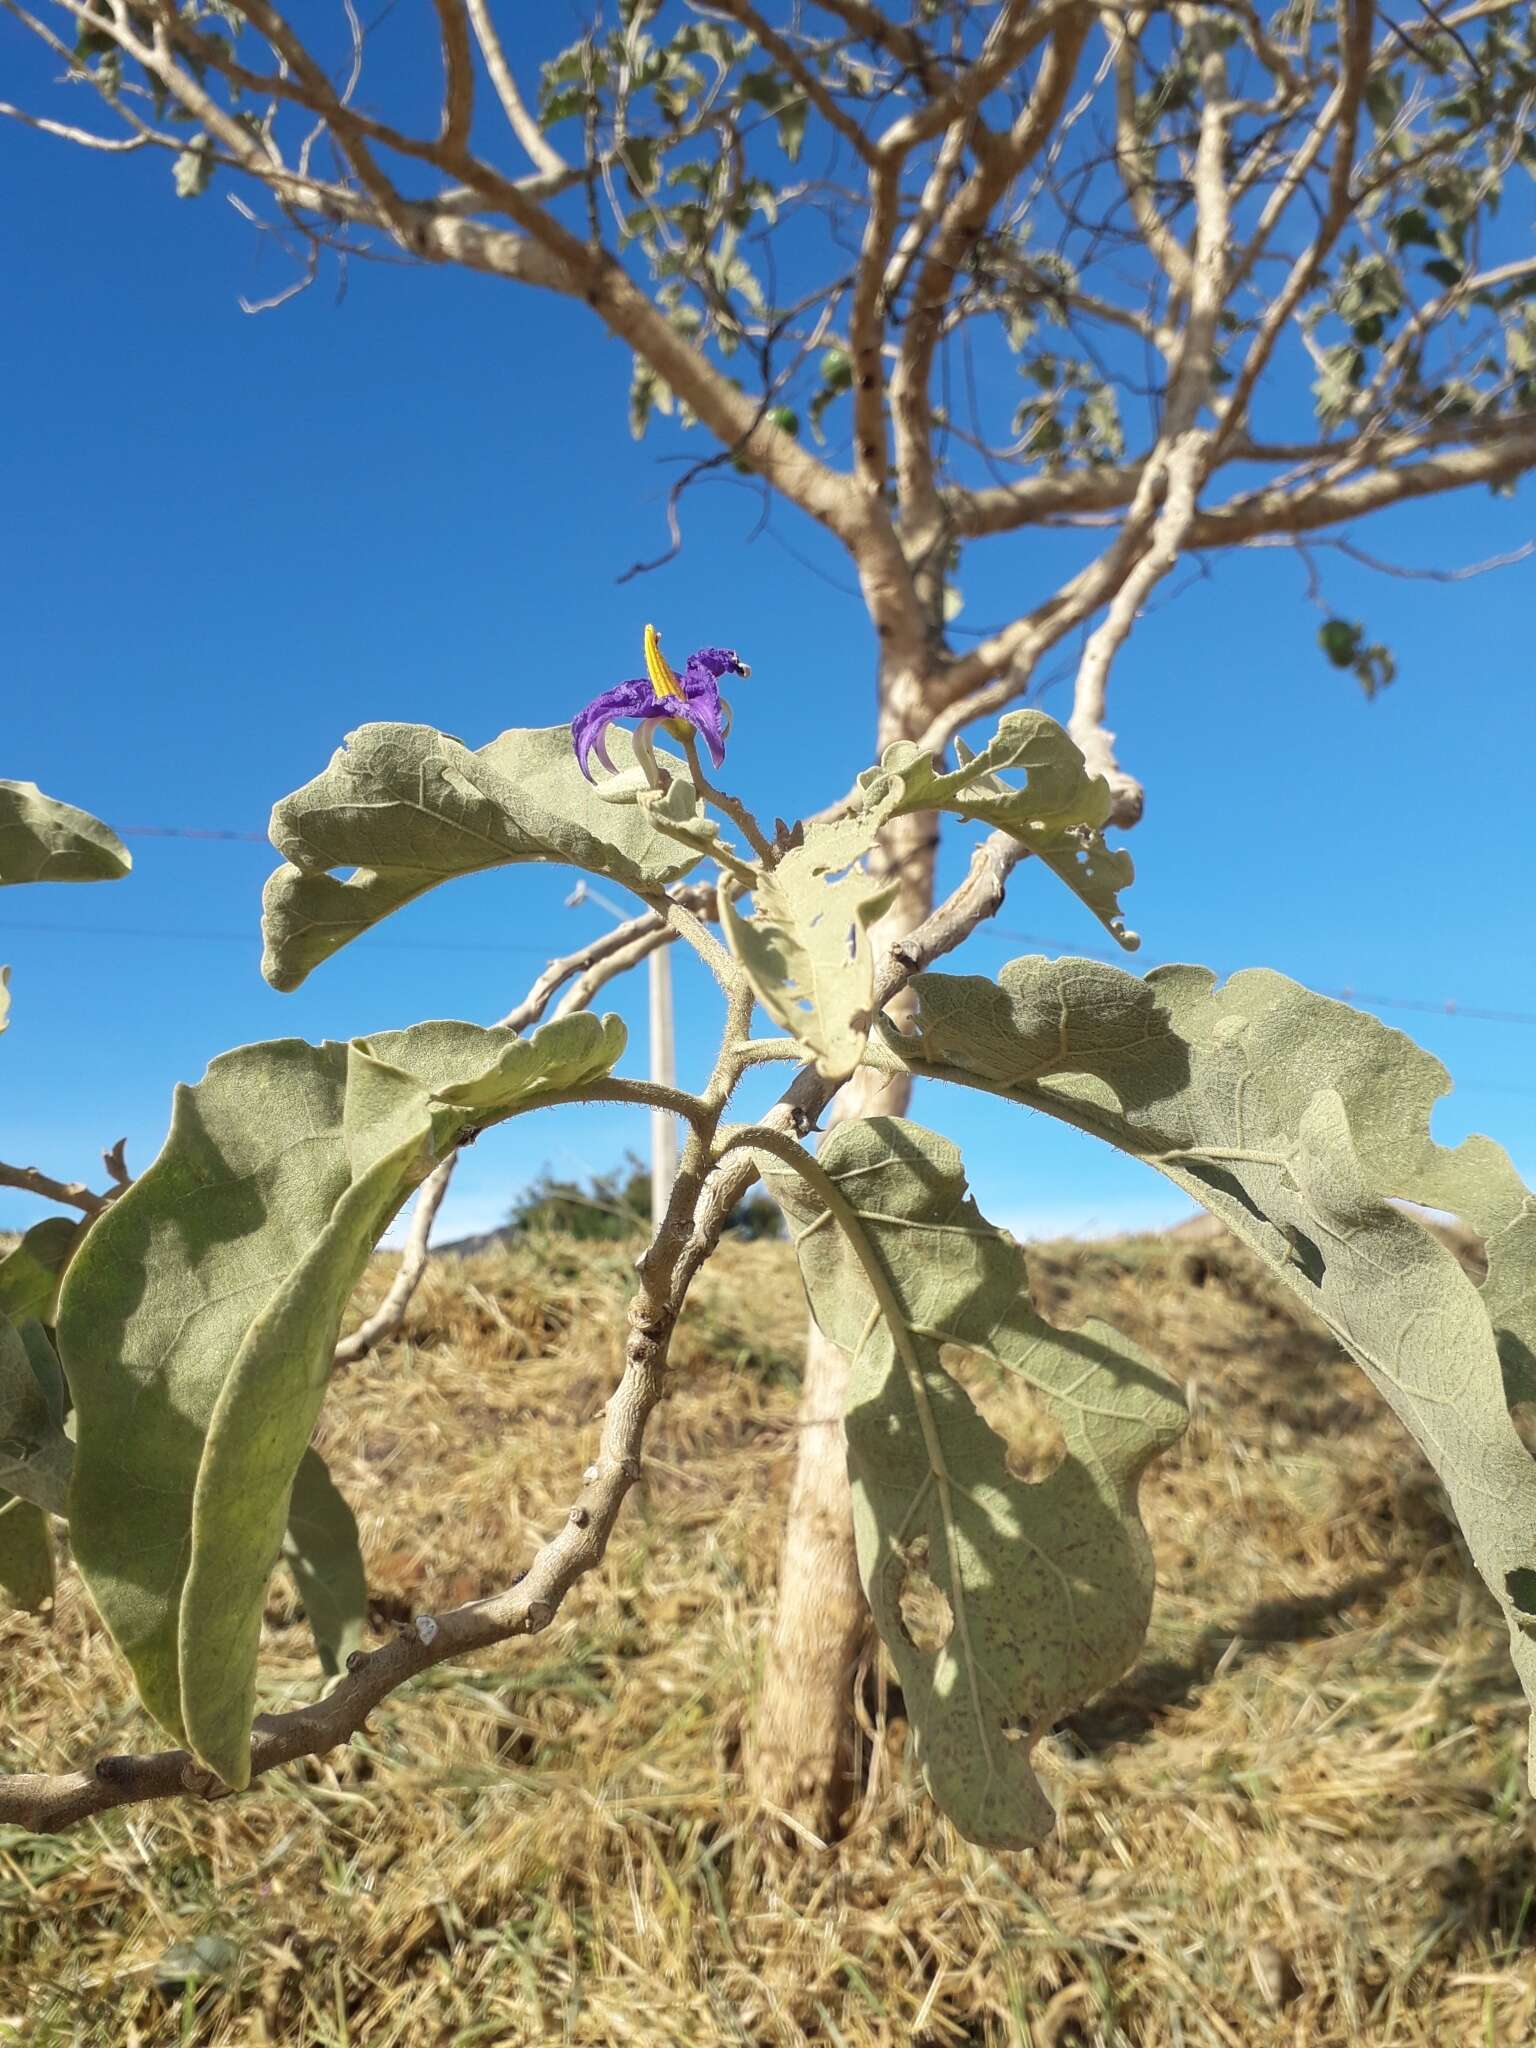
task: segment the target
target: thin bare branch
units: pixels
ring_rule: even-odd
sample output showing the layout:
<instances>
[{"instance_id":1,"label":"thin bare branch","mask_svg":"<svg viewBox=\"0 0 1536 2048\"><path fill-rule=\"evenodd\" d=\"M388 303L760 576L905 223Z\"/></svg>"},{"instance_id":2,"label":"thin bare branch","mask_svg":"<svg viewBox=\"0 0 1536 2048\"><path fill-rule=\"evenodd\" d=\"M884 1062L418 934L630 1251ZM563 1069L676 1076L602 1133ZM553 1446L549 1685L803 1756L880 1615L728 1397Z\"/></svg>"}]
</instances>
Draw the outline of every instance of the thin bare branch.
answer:
<instances>
[{"instance_id":1,"label":"thin bare branch","mask_svg":"<svg viewBox=\"0 0 1536 2048\"><path fill-rule=\"evenodd\" d=\"M458 1156L455 1151L442 1161L420 1186L398 1269L377 1309L334 1347L333 1364L338 1368L349 1366L398 1333L412 1298L426 1268L432 1227L453 1175Z\"/></svg>"},{"instance_id":2,"label":"thin bare branch","mask_svg":"<svg viewBox=\"0 0 1536 2048\"><path fill-rule=\"evenodd\" d=\"M861 128L791 42L778 32L749 0L710 0L709 6L698 11L724 16L746 29L762 50L775 59L797 85L834 132L843 138L865 164L874 165L877 150Z\"/></svg>"},{"instance_id":3,"label":"thin bare branch","mask_svg":"<svg viewBox=\"0 0 1536 2048\"><path fill-rule=\"evenodd\" d=\"M124 137L103 136L80 127L31 114L11 103L0 101L0 117L11 120L31 129L94 151L120 154L152 145L159 139L147 132L140 132ZM165 137L160 146L172 146L172 138Z\"/></svg>"},{"instance_id":4,"label":"thin bare branch","mask_svg":"<svg viewBox=\"0 0 1536 2048\"><path fill-rule=\"evenodd\" d=\"M93 1218L109 1204L112 1196L96 1193L80 1181L66 1182L44 1173L36 1167L19 1167L0 1162L0 1186L14 1189L75 1208Z\"/></svg>"},{"instance_id":5,"label":"thin bare branch","mask_svg":"<svg viewBox=\"0 0 1536 2048\"><path fill-rule=\"evenodd\" d=\"M935 544L927 538L940 523L942 513L935 476L930 384L944 312L957 278L986 228L1001 195L1045 144L1062 110L1089 28L1087 8L1074 6L1030 19L1027 48L1050 36L1029 102L1006 138L993 138L976 169L947 204L914 284L890 390L901 516L919 550Z\"/></svg>"},{"instance_id":6,"label":"thin bare branch","mask_svg":"<svg viewBox=\"0 0 1536 2048\"><path fill-rule=\"evenodd\" d=\"M1375 0L1344 0L1343 69L1337 88L1260 221L1234 272L1234 287L1250 273L1288 201L1287 185L1294 189L1331 133L1333 144L1325 209L1309 246L1296 258L1281 289L1269 300L1236 379L1224 401L1217 445L1244 426L1256 384L1269 362L1279 336L1353 214L1352 189L1361 106L1369 77Z\"/></svg>"},{"instance_id":7,"label":"thin bare branch","mask_svg":"<svg viewBox=\"0 0 1536 2048\"><path fill-rule=\"evenodd\" d=\"M1123 16L1113 9L1104 9L1100 16L1114 51L1115 89L1115 162L1134 219L1145 242L1177 294L1187 297L1192 269L1189 252L1159 213L1142 158L1143 150L1135 122L1137 34L1145 17L1140 13Z\"/></svg>"},{"instance_id":8,"label":"thin bare branch","mask_svg":"<svg viewBox=\"0 0 1536 2048\"><path fill-rule=\"evenodd\" d=\"M661 948L677 942L678 934L658 924L657 928L644 933L595 962L572 983L556 1008L555 1017L559 1019L587 1009L605 985L632 968Z\"/></svg>"},{"instance_id":9,"label":"thin bare branch","mask_svg":"<svg viewBox=\"0 0 1536 2048\"><path fill-rule=\"evenodd\" d=\"M571 169L558 149L550 142L524 102L485 0L464 0L479 48L509 127L537 170L548 177L558 179L571 175Z\"/></svg>"},{"instance_id":10,"label":"thin bare branch","mask_svg":"<svg viewBox=\"0 0 1536 2048\"><path fill-rule=\"evenodd\" d=\"M435 0L442 40L445 82L439 141L446 152L457 154L467 150L474 109L475 77L468 21L461 0Z\"/></svg>"}]
</instances>

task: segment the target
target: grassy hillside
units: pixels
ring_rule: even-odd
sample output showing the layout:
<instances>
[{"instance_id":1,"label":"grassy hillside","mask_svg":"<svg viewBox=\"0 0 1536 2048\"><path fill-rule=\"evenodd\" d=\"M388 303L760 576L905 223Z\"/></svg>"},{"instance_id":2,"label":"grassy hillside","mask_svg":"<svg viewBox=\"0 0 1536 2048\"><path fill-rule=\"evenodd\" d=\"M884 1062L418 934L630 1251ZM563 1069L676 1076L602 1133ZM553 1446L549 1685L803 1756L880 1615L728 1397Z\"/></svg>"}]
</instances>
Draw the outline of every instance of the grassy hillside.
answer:
<instances>
[{"instance_id":1,"label":"grassy hillside","mask_svg":"<svg viewBox=\"0 0 1536 2048\"><path fill-rule=\"evenodd\" d=\"M1039 1247L1032 1256L1041 1307L1066 1321L1098 1312L1153 1348L1188 1389L1193 1425L1145 1488L1161 1583L1152 1638L1140 1667L1043 1747L1059 1827L1040 1853L996 1858L961 1843L914 1788L899 1695L871 1655L861 1693L864 1791L845 1841L777 1861L741 1792L737 1764L767 1619L792 1445L801 1309L785 1246L732 1246L709 1271L676 1349L676 1384L610 1556L546 1635L468 1670L441 1668L379 1715L363 1745L227 1803L121 1812L56 1840L0 1831L0 2036L34 2043L579 2044L964 2044L1002 2048L1515 2044L1536 2041L1536 1835L1524 1785L1525 1722L1492 1606L1471 1581L1426 1469L1365 1382L1228 1241L1171 1238ZM616 1250L554 1243L435 1267L399 1343L344 1376L327 1411L325 1448L363 1526L379 1626L493 1589L563 1513L616 1369L626 1270ZM153 1740L68 1573L55 1618L0 1623L5 1767L55 1766ZM314 1681L307 1638L282 1582L268 1613L272 1704ZM1027 1433L1016 1395L973 1380L987 1412Z\"/></svg>"}]
</instances>

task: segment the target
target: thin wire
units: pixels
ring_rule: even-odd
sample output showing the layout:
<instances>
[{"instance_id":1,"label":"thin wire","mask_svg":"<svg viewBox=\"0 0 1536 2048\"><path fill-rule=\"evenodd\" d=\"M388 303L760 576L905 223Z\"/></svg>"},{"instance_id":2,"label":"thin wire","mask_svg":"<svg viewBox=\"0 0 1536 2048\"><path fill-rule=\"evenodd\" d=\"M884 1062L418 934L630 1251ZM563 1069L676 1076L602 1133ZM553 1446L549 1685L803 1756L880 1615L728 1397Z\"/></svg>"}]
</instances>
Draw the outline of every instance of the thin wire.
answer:
<instances>
[{"instance_id":1,"label":"thin wire","mask_svg":"<svg viewBox=\"0 0 1536 2048\"><path fill-rule=\"evenodd\" d=\"M147 939L189 943L230 942L253 946L258 935L254 930L242 932L41 922L0 919L0 930L90 937ZM545 947L506 942L466 941L461 942L374 938L372 945L398 949L492 953L514 953L549 959L550 953Z\"/></svg>"},{"instance_id":2,"label":"thin wire","mask_svg":"<svg viewBox=\"0 0 1536 2048\"><path fill-rule=\"evenodd\" d=\"M157 927L116 926L0 919L0 930L54 935L144 939L184 943L254 943L256 933ZM1536 1027L1536 1013L1465 1005L1455 999L1439 1000L1419 997L1375 995L1349 986L1315 991L1333 999L1376 1008L1397 1009L1464 1020ZM373 936L372 946L395 949L476 953L510 953L548 958L548 948L511 942L411 940ZM1064 939L993 925L979 928L998 938L1025 943L1064 957L1084 957L1125 966L1127 955L1079 945ZM1160 964L1137 957L1135 972Z\"/></svg>"},{"instance_id":3,"label":"thin wire","mask_svg":"<svg viewBox=\"0 0 1536 2048\"><path fill-rule=\"evenodd\" d=\"M198 828L170 826L138 825L115 828L120 837L135 836L258 843L269 847L271 843L266 833L241 831L217 828Z\"/></svg>"}]
</instances>

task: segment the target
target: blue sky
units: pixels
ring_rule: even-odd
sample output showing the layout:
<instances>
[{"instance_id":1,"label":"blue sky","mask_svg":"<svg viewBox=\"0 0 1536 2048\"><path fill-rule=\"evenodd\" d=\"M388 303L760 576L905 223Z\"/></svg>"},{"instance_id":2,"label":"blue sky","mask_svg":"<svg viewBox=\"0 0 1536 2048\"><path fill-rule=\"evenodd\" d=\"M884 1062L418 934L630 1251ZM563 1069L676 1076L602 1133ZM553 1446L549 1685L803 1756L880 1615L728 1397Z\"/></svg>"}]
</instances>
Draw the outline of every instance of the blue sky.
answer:
<instances>
[{"instance_id":1,"label":"blue sky","mask_svg":"<svg viewBox=\"0 0 1536 2048\"><path fill-rule=\"evenodd\" d=\"M119 825L263 830L272 801L318 772L347 729L372 718L428 721L479 745L507 725L556 722L606 682L637 672L641 625L654 617L674 655L707 640L739 645L755 674L738 692L730 774L749 801L791 817L837 794L870 756L872 693L869 633L836 551L788 513L757 538L758 496L731 477L689 499L682 557L639 583L616 578L663 545L668 442L632 444L625 425L626 353L569 304L468 275L365 264L258 318L238 306L286 282L287 260L215 191L194 205L174 199L165 161L96 159L17 130L0 130L0 175L27 199L0 218L9 299L2 417L9 533L0 568L7 776L30 778ZM1536 561L1463 585L1381 580L1343 560L1326 563L1331 602L1396 647L1401 680L1374 704L1320 658L1298 563L1270 551L1235 557L1143 621L1115 672L1114 726L1149 795L1130 907L1147 960L1273 965L1315 986L1536 1014L1528 875ZM563 908L573 875L520 868L433 893L282 997L259 979L258 895L275 856L260 844L133 836L134 877L113 887L14 890L0 898L0 957L13 966L0 1156L92 1178L100 1146L126 1133L130 1164L147 1165L164 1134L171 1089L228 1046L274 1035L348 1036L437 1014L487 1020L511 1003L546 958L599 929L600 912ZM1100 1230L1172 1220L1183 1204L1152 1175L1053 1125L951 1095L920 1094L914 1110L960 1138L987 1211L1020 1231ZM1487 1129L1536 1175L1536 1027L1383 1009L1444 1059L1458 1085L1437 1134ZM608 1108L520 1121L474 1148L443 1219L444 1236L490 1226L533 1172L600 1170L646 1140L642 1117ZM1372 549L1410 564L1458 566L1536 533L1536 489L1508 501L1477 493L1388 514L1357 529ZM1098 949L1104 934L1048 876L1023 870L1002 917L962 958L979 971L1026 950ZM1029 537L986 543L963 573L968 620L1009 616L1044 593L1057 547ZM702 1072L716 1015L708 982L678 961L684 1077ZM39 1205L0 1195L0 1228L32 1220ZM644 989L617 997L643 1042Z\"/></svg>"}]
</instances>

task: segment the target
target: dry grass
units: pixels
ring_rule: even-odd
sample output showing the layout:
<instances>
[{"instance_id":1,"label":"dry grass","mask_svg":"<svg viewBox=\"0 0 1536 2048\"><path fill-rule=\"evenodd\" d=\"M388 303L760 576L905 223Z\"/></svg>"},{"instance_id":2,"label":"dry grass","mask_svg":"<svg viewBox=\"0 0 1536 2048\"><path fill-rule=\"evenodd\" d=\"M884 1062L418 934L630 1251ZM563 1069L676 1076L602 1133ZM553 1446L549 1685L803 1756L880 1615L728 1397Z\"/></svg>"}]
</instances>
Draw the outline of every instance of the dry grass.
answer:
<instances>
[{"instance_id":1,"label":"dry grass","mask_svg":"<svg viewBox=\"0 0 1536 2048\"><path fill-rule=\"evenodd\" d=\"M1536 2041L1533 1827L1523 1784L1524 1724L1492 1605L1474 1590L1427 1473L1364 1382L1225 1239L1041 1247L1033 1256L1043 1306L1072 1319L1092 1309L1149 1343L1189 1387L1194 1423L1146 1489L1162 1584L1153 1636L1139 1669L1043 1747L1059 1828L1041 1853L995 1858L961 1843L914 1787L898 1695L873 1665L863 1691L866 1789L845 1842L775 1864L736 1767L765 1627L793 1428L799 1292L783 1246L731 1247L710 1270L678 1348L678 1389L653 1438L650 1474L606 1562L548 1634L475 1670L440 1670L378 1717L367 1745L223 1805L119 1813L57 1840L0 1833L0 2033L33 2043L580 2044L1010 2044L1010 2048L1512 2044ZM407 1340L350 1372L328 1410L327 1449L362 1521L381 1623L490 1589L562 1513L616 1365L623 1261L555 1245L436 1270L414 1308ZM5 1764L53 1764L150 1739L76 1584L66 1577L56 1619L3 1626ZM311 1678L287 1588L274 1586L269 1643L273 1698Z\"/></svg>"}]
</instances>

